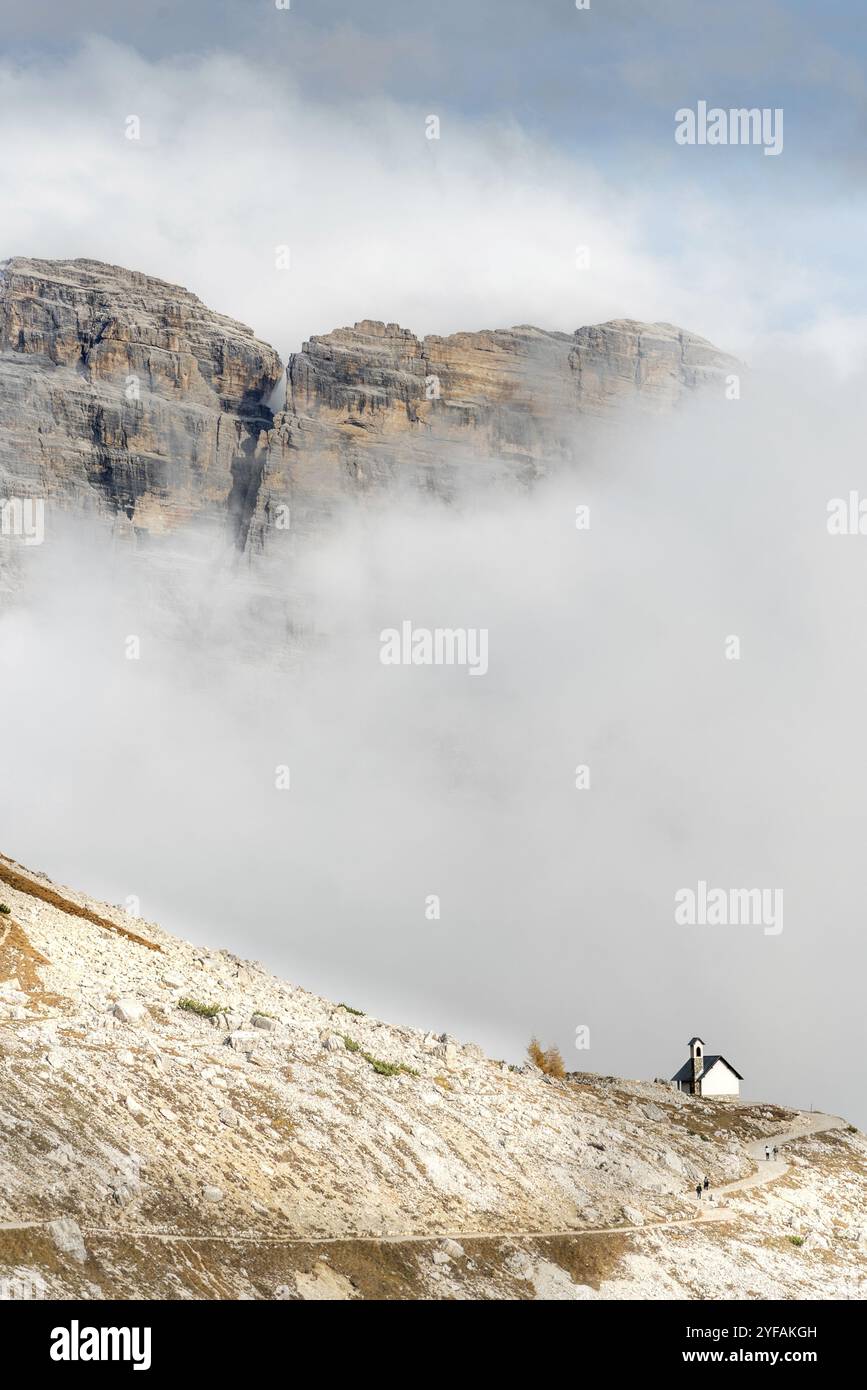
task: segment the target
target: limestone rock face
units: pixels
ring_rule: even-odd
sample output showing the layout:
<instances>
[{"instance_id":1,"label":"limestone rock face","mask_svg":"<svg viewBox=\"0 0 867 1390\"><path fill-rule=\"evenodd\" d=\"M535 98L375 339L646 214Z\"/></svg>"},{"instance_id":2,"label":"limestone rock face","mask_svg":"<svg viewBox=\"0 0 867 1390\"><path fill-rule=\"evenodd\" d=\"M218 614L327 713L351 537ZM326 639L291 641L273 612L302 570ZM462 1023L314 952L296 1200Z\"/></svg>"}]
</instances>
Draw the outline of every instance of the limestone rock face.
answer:
<instances>
[{"instance_id":1,"label":"limestone rock face","mask_svg":"<svg viewBox=\"0 0 867 1390\"><path fill-rule=\"evenodd\" d=\"M4 349L48 359L52 364L83 369L90 379L112 381L136 373L150 390L169 398L195 401L212 408L216 395L223 409L244 414L276 380L281 367L276 352L257 341L247 327L209 310L187 290L141 274L87 260L55 262L13 258L0 269L0 340Z\"/></svg>"},{"instance_id":2,"label":"limestone rock face","mask_svg":"<svg viewBox=\"0 0 867 1390\"><path fill-rule=\"evenodd\" d=\"M142 274L88 260L45 261L14 258L0 266L0 477L5 495L43 496L72 508L107 512L157 535L195 516L209 515L243 532L245 500L256 476L259 435L271 427L271 414L262 404L283 370L278 355L243 325L210 311L190 292Z\"/></svg>"},{"instance_id":3,"label":"limestone rock face","mask_svg":"<svg viewBox=\"0 0 867 1390\"><path fill-rule=\"evenodd\" d=\"M367 431L406 433L407 425L425 425L441 438L469 429L483 431L485 444L514 454L534 453L533 443L550 443L551 431L577 415L595 414L640 396L656 407L674 406L689 389L719 378L727 359L704 340L669 325L620 320L563 334L528 326L420 339L396 325L367 321L312 339L289 363L288 416L344 424Z\"/></svg>"},{"instance_id":4,"label":"limestone rock face","mask_svg":"<svg viewBox=\"0 0 867 1390\"><path fill-rule=\"evenodd\" d=\"M468 482L526 484L557 463L580 461L582 432L592 420L613 419L626 408L670 410L698 386L722 390L724 374L733 364L708 343L670 325L620 320L567 334L526 327L418 339L407 328L368 320L312 339L287 363L285 408L274 417L267 404L283 371L278 355L246 327L209 309L189 291L143 274L89 260L49 261L15 258L0 265L0 496L48 498L53 505L110 515L119 529L158 537L195 518L223 528L238 549L264 550L282 507L297 531L323 520L340 501L396 483L448 496Z\"/></svg>"},{"instance_id":5,"label":"limestone rock face","mask_svg":"<svg viewBox=\"0 0 867 1390\"><path fill-rule=\"evenodd\" d=\"M400 483L448 497L464 482L527 484L557 464L581 463L582 438L592 421L613 420L626 409L671 410L696 388L724 389L724 376L737 365L706 341L670 325L620 320L564 334L528 326L420 339L398 325L367 321L311 339L287 364L287 405L275 418L258 504L250 529L251 543L262 543L275 504L291 502L296 523L318 518L340 496Z\"/></svg>"}]
</instances>

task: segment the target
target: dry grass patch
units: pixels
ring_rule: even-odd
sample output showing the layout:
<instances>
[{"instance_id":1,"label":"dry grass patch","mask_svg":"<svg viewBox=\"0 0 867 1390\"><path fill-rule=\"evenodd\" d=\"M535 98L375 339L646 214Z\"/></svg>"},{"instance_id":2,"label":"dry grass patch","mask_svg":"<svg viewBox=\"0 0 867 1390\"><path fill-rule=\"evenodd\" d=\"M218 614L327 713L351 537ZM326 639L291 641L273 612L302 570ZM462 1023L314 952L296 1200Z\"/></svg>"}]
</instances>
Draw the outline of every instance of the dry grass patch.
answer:
<instances>
[{"instance_id":1,"label":"dry grass patch","mask_svg":"<svg viewBox=\"0 0 867 1390\"><path fill-rule=\"evenodd\" d=\"M9 928L0 950L0 981L17 979L23 992L29 995L29 1007L37 1013L41 1009L61 1010L70 1008L70 1001L65 997L44 989L38 968L51 964L30 942L21 926L7 917L5 921Z\"/></svg>"},{"instance_id":2,"label":"dry grass patch","mask_svg":"<svg viewBox=\"0 0 867 1390\"><path fill-rule=\"evenodd\" d=\"M4 859L0 859L0 881L16 890L36 898L73 916L81 918L104 929L123 936L136 943L154 951L161 951L160 946L72 901L59 893L52 887L37 881L20 872Z\"/></svg>"}]
</instances>

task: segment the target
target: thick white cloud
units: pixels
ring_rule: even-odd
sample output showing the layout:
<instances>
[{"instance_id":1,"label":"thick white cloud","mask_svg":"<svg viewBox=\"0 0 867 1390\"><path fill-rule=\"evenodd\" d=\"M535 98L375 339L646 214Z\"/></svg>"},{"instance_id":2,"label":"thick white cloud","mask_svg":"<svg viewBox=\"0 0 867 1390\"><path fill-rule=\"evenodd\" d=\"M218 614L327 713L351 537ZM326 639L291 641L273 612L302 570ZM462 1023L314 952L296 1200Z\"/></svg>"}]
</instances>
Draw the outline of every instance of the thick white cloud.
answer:
<instances>
[{"instance_id":1,"label":"thick white cloud","mask_svg":"<svg viewBox=\"0 0 867 1390\"><path fill-rule=\"evenodd\" d=\"M767 335L799 324L822 346L812 326L831 292L811 251L831 226L814 214L802 262L792 261L788 241L776 235L789 213L772 209L759 150L735 152L758 166L751 228L749 210L698 190L687 163L697 151L665 147L653 163L638 149L609 181L592 148L568 158L538 144L512 124L469 122L447 112L378 101L338 106L310 102L276 69L225 55L152 63L106 40L92 40L71 57L0 69L0 134L4 150L4 215L0 255L87 256L130 266L184 284L215 308L242 318L285 354L309 335L366 317L398 321L420 334L531 323L567 331L589 322L625 316L678 322L740 353L754 353ZM425 139L425 116L440 115L441 139ZM275 268L275 247L290 246L291 268ZM141 140L126 139L126 117L141 121ZM576 247L589 247L589 269L576 266Z\"/></svg>"},{"instance_id":2,"label":"thick white cloud","mask_svg":"<svg viewBox=\"0 0 867 1390\"><path fill-rule=\"evenodd\" d=\"M45 545L20 552L28 570L27 600L0 615L0 666L8 812L0 845L22 861L114 902L138 895L144 915L181 934L267 960L284 975L383 1017L450 1031L517 1059L533 1029L559 1044L575 1066L649 1077L679 1065L684 1040L699 1030L746 1074L751 1096L836 1110L864 1123L864 1100L830 1059L857 1054L863 1042L863 693L867 679L867 539L827 533L827 501L861 487L858 391L803 374L783 384L753 374L740 402L721 401L589 441L581 473L520 495L469 492L449 508L431 499L362 508L293 551L280 585L313 640L287 670L282 607L252 598L262 627L243 616L244 584L193 537L175 537L186 563L148 566L79 524L65 537L52 511ZM407 620L418 626L488 629L490 666L482 680L459 668L382 666L380 633ZM679 926L674 893L704 880L723 890L762 888L784 893L784 929ZM574 1052L575 1026L591 1027L591 1052ZM590 506L590 530L575 530L575 504ZM125 660L125 637L141 637L141 660ZM275 769L291 766L291 790L276 790ZM741 637L741 660L726 660L728 635ZM441 896L441 919L424 916L429 894ZM590 789L575 788L577 765L591 768Z\"/></svg>"}]
</instances>

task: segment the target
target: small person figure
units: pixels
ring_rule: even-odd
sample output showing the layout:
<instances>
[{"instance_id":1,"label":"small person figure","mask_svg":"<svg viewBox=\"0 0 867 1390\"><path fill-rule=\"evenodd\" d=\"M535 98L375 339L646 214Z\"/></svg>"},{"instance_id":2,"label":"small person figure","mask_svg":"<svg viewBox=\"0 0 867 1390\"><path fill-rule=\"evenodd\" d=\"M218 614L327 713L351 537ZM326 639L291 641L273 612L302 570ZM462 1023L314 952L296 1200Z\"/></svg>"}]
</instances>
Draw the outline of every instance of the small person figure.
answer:
<instances>
[{"instance_id":1,"label":"small person figure","mask_svg":"<svg viewBox=\"0 0 867 1390\"><path fill-rule=\"evenodd\" d=\"M765 1147L765 1155L766 1161L770 1161L771 1155L771 1150L770 1145L766 1144Z\"/></svg>"},{"instance_id":2,"label":"small person figure","mask_svg":"<svg viewBox=\"0 0 867 1390\"><path fill-rule=\"evenodd\" d=\"M777 1159L778 1151L778 1147L774 1145L773 1150L773 1155L775 1161Z\"/></svg>"},{"instance_id":3,"label":"small person figure","mask_svg":"<svg viewBox=\"0 0 867 1390\"><path fill-rule=\"evenodd\" d=\"M703 1187L704 1191L707 1191L709 1187L709 1180L707 1176L705 1176L703 1182Z\"/></svg>"},{"instance_id":4,"label":"small person figure","mask_svg":"<svg viewBox=\"0 0 867 1390\"><path fill-rule=\"evenodd\" d=\"M698 1201L701 1201L702 1193L702 1188L701 1183L697 1183L696 1188L696 1192Z\"/></svg>"}]
</instances>

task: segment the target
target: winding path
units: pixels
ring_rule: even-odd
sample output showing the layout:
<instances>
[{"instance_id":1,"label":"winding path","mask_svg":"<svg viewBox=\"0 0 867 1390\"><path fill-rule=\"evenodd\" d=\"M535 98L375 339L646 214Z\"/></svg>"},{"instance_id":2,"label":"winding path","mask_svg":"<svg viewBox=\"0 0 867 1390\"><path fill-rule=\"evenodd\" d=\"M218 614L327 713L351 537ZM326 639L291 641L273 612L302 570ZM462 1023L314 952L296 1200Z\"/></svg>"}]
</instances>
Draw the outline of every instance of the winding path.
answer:
<instances>
[{"instance_id":1,"label":"winding path","mask_svg":"<svg viewBox=\"0 0 867 1390\"><path fill-rule=\"evenodd\" d=\"M790 1166L781 1159L765 1160L765 1144L778 1148L804 1137L843 1127L847 1124L842 1118L815 1112L802 1112L802 1121L785 1132L750 1142L745 1151L758 1165L755 1173L712 1190L713 1200L703 1198L697 1215L634 1225L621 1225L603 1228L575 1228L556 1230L455 1231L426 1233L386 1233L359 1235L350 1233L336 1236L264 1235L259 1232L220 1234L187 1233L149 1228L83 1226L82 1235L96 1238L152 1239L165 1242L210 1243L240 1243L308 1245L337 1245L347 1243L385 1244L438 1242L447 1239L461 1241L568 1238L601 1235L643 1233L709 1222L733 1220L737 1214L718 1200L732 1194L766 1185L785 1174ZM24 1230L48 1226L50 1219L0 1224L0 1231Z\"/></svg>"},{"instance_id":2,"label":"winding path","mask_svg":"<svg viewBox=\"0 0 867 1390\"><path fill-rule=\"evenodd\" d=\"M696 1216L677 1223L682 1225L712 1220L731 1220L737 1215L720 1200L728 1196L769 1184L786 1173L790 1165L781 1159L766 1159L765 1152L767 1146L779 1148L798 1139L843 1127L847 1124L842 1118L818 1112L801 1112L802 1120L786 1132L767 1136L746 1145L746 1153L758 1164L753 1174L713 1189L710 1198L702 1198L699 1211Z\"/></svg>"}]
</instances>

